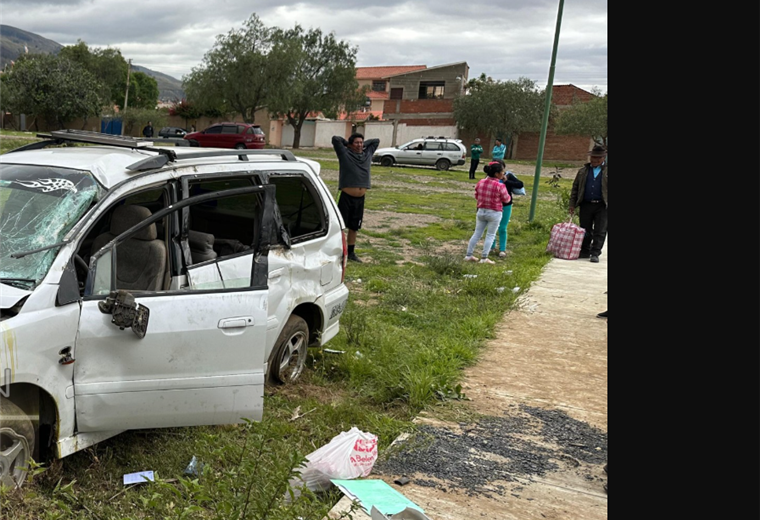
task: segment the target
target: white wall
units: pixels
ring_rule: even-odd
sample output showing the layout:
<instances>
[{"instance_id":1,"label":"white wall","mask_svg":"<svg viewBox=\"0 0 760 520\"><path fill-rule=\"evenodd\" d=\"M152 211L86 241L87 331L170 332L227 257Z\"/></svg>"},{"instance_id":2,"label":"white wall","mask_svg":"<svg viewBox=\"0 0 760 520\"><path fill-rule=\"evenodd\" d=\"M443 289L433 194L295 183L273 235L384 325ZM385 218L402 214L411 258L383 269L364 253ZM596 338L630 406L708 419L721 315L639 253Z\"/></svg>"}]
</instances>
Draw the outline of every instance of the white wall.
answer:
<instances>
[{"instance_id":1,"label":"white wall","mask_svg":"<svg viewBox=\"0 0 760 520\"><path fill-rule=\"evenodd\" d=\"M449 138L458 138L458 130L456 126L408 126L405 124L399 124L398 127L396 142L394 145L402 145L414 139L422 137L433 136L437 137L442 136Z\"/></svg>"},{"instance_id":2,"label":"white wall","mask_svg":"<svg viewBox=\"0 0 760 520\"><path fill-rule=\"evenodd\" d=\"M313 146L318 147L323 147L332 148L332 136L337 135L347 138L350 134L351 128L351 123L346 121L318 120L316 124L314 142Z\"/></svg>"},{"instance_id":3,"label":"white wall","mask_svg":"<svg viewBox=\"0 0 760 520\"><path fill-rule=\"evenodd\" d=\"M365 122L363 134L364 134L365 140L375 138L380 138L380 147L386 147L393 146L392 142L393 132L393 122Z\"/></svg>"},{"instance_id":4,"label":"white wall","mask_svg":"<svg viewBox=\"0 0 760 520\"><path fill-rule=\"evenodd\" d=\"M313 147L315 139L315 121L305 121L302 126L299 144L299 147ZM284 123L282 131L282 137L281 146L293 147L294 131L292 126Z\"/></svg>"}]
</instances>

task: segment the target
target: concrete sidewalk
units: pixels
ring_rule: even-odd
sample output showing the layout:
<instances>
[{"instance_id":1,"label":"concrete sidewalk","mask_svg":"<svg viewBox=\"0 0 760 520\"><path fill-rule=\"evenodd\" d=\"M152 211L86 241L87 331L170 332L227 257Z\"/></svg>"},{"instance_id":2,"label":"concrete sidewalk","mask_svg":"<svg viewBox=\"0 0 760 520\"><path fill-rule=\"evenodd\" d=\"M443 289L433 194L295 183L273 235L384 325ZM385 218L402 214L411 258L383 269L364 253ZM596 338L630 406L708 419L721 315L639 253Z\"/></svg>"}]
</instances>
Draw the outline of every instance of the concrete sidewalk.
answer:
<instances>
[{"instance_id":1,"label":"concrete sidewalk","mask_svg":"<svg viewBox=\"0 0 760 520\"><path fill-rule=\"evenodd\" d=\"M561 454L550 472L538 474L511 474L508 479L490 483L483 493L472 493L424 473L406 474L412 482L402 487L392 483L397 476L372 475L368 478L381 478L422 508L431 520L456 520L488 518L502 520L533 520L562 519L607 520L607 496L603 486L607 479L603 469L606 459L607 409L607 320L595 316L607 308L607 278L608 252L606 243L599 263L592 263L587 259L569 260L551 259L538 279L521 297L515 309L508 313L497 327L496 338L489 342L477 364L466 371L463 389L474 412L495 417L506 417L523 407L559 413L580 425L603 433L604 445L595 448L599 457L582 460ZM416 423L457 431L462 425L444 423L428 414L421 414ZM345 496L330 512L329 518L336 518L350 507L350 502ZM362 512L353 515L355 520L368 520L369 516Z\"/></svg>"}]
</instances>

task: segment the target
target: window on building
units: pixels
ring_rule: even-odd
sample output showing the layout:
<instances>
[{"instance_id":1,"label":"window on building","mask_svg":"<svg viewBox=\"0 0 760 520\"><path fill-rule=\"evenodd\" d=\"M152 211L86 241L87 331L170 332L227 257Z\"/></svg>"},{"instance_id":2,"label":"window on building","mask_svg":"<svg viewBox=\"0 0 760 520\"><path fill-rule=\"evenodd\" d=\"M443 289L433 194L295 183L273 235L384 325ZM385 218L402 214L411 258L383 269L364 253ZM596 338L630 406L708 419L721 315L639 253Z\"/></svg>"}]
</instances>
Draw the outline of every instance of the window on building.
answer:
<instances>
[{"instance_id":1,"label":"window on building","mask_svg":"<svg viewBox=\"0 0 760 520\"><path fill-rule=\"evenodd\" d=\"M444 91L445 81L428 81L426 82L420 82L418 99L442 99L444 96Z\"/></svg>"},{"instance_id":2,"label":"window on building","mask_svg":"<svg viewBox=\"0 0 760 520\"><path fill-rule=\"evenodd\" d=\"M390 95L390 99L394 100L398 100L403 99L403 90L402 86L397 88L391 88Z\"/></svg>"},{"instance_id":3,"label":"window on building","mask_svg":"<svg viewBox=\"0 0 760 520\"><path fill-rule=\"evenodd\" d=\"M386 81L382 80L373 80L372 85L372 89L373 91L384 92L386 91Z\"/></svg>"}]
</instances>

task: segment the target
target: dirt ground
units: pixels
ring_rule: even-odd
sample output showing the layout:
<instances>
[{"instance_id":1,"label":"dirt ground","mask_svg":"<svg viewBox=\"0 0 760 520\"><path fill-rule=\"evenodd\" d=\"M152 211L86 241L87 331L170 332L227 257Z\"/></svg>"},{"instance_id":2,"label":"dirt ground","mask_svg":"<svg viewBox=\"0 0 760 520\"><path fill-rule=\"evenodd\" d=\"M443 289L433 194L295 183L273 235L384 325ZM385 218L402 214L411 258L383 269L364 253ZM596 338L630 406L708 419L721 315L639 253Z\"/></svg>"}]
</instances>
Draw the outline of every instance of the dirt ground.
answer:
<instances>
[{"instance_id":1,"label":"dirt ground","mask_svg":"<svg viewBox=\"0 0 760 520\"><path fill-rule=\"evenodd\" d=\"M399 438L379 459L370 478L381 478L424 510L431 520L457 520L476 518L507 520L607 520L606 467L607 460L607 320L596 318L597 313L607 309L607 243L598 263L553 259L536 282L521 296L515 309L507 313L476 364L466 371L462 391L467 398L453 418L450 409L444 413L434 410L421 414L416 420L421 430L413 436ZM422 225L420 216L368 211L364 215L373 228ZM349 509L350 502L345 496L332 510L330 519ZM402 487L393 482L404 475L411 481ZM465 181L452 189L473 189ZM369 516L359 512L355 520L369 520Z\"/></svg>"}]
</instances>

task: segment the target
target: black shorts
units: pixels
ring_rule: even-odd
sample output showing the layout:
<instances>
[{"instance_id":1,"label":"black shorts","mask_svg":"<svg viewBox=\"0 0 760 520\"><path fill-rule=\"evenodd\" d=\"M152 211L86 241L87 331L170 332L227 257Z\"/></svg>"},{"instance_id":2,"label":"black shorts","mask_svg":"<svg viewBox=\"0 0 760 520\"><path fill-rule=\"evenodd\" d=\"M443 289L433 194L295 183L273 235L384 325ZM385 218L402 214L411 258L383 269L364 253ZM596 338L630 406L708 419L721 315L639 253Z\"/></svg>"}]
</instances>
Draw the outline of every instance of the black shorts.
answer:
<instances>
[{"instance_id":1,"label":"black shorts","mask_svg":"<svg viewBox=\"0 0 760 520\"><path fill-rule=\"evenodd\" d=\"M348 195L344 192L341 191L339 195L338 208L346 226L350 230L358 231L361 228L364 210L364 206L365 196L355 197Z\"/></svg>"}]
</instances>

